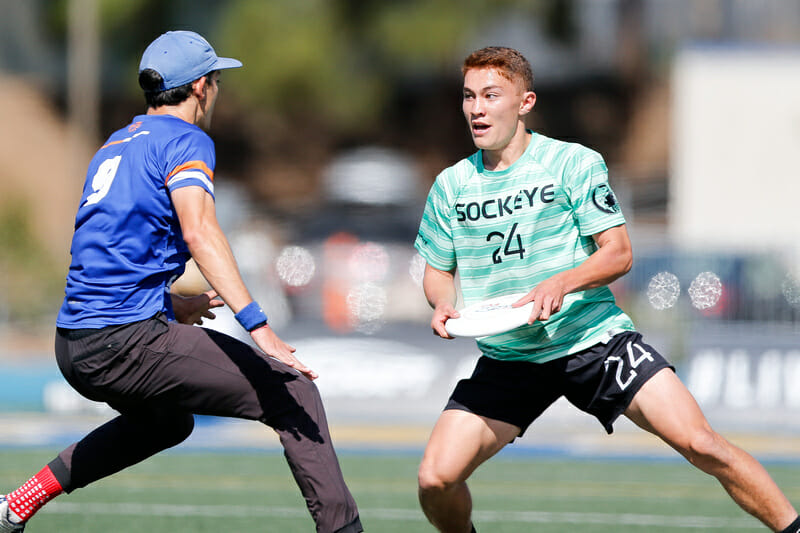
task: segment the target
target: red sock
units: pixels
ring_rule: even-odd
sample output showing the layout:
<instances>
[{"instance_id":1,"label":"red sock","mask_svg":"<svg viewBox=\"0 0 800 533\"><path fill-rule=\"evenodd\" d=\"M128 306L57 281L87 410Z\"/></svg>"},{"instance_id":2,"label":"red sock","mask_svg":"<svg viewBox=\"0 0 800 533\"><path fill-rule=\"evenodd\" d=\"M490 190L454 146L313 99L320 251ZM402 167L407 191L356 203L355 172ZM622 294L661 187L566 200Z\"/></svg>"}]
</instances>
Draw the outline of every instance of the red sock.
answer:
<instances>
[{"instance_id":1,"label":"red sock","mask_svg":"<svg viewBox=\"0 0 800 533\"><path fill-rule=\"evenodd\" d=\"M61 485L50 470L49 466L45 466L41 471L34 476L19 488L6 496L9 505L9 509L19 518L20 522L25 522L39 510L43 505L63 492Z\"/></svg>"}]
</instances>

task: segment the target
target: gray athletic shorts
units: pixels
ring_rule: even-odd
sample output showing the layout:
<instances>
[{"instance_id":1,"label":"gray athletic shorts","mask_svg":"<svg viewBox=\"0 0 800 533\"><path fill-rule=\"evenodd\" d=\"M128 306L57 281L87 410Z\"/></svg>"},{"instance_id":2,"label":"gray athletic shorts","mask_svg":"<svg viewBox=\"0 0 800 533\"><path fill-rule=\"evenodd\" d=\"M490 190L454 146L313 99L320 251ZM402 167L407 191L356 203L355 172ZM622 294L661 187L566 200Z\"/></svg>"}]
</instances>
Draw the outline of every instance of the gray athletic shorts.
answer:
<instances>
[{"instance_id":1,"label":"gray athletic shorts","mask_svg":"<svg viewBox=\"0 0 800 533\"><path fill-rule=\"evenodd\" d=\"M642 385L663 368L675 369L651 346L643 342L641 334L635 332L624 332L615 336L606 344L601 343L575 354L544 363L496 360L483 355L470 378L459 381L445 409L460 409L485 417L509 423L521 428L520 436L553 403L562 396L583 411L593 415L599 420L609 434L613 432L613 423L627 408Z\"/></svg>"}]
</instances>

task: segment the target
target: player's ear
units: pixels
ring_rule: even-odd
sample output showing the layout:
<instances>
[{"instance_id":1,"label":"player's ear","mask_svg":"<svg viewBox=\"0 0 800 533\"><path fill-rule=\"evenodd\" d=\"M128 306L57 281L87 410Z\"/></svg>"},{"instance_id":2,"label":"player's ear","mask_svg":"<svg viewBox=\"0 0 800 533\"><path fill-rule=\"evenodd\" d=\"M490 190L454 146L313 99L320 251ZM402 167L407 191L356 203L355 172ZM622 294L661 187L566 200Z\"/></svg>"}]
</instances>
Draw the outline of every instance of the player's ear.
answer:
<instances>
[{"instance_id":1,"label":"player's ear","mask_svg":"<svg viewBox=\"0 0 800 533\"><path fill-rule=\"evenodd\" d=\"M531 112L536 102L536 94L532 91L527 91L523 93L523 97L522 101L520 105L519 115L525 115Z\"/></svg>"},{"instance_id":2,"label":"player's ear","mask_svg":"<svg viewBox=\"0 0 800 533\"><path fill-rule=\"evenodd\" d=\"M207 81L207 76L204 76L192 82L192 93L200 99L202 99L205 97Z\"/></svg>"}]
</instances>

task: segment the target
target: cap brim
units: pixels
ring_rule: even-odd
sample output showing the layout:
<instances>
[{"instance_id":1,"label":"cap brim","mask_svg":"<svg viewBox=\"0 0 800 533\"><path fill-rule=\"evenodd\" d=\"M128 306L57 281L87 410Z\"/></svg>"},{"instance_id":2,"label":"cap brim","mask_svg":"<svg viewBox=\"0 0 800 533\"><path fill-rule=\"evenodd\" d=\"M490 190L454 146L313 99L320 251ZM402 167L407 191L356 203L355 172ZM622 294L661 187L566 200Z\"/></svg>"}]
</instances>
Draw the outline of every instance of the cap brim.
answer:
<instances>
[{"instance_id":1,"label":"cap brim","mask_svg":"<svg viewBox=\"0 0 800 533\"><path fill-rule=\"evenodd\" d=\"M218 57L213 66L213 70L218 70L234 68L238 68L243 66L242 62L238 60L232 58Z\"/></svg>"}]
</instances>

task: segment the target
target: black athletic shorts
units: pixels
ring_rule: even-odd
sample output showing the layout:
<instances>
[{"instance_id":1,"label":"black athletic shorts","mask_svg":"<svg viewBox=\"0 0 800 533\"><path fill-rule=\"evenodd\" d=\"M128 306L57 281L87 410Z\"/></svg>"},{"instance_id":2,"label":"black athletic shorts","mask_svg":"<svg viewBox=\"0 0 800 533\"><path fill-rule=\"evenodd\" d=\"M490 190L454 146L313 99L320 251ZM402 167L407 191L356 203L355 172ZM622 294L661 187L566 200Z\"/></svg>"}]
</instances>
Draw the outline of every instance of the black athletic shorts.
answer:
<instances>
[{"instance_id":1,"label":"black athletic shorts","mask_svg":"<svg viewBox=\"0 0 800 533\"><path fill-rule=\"evenodd\" d=\"M471 377L459 381L445 409L460 409L485 417L509 423L521 428L520 437L529 425L553 403L562 396L583 411L596 417L610 435L613 431L613 423L627 408L642 385L664 367L674 369L654 348L643 342L641 334L634 332L625 332L612 337L608 343L600 343L578 353L544 363L535 363L519 361L503 361L481 356Z\"/></svg>"}]
</instances>

